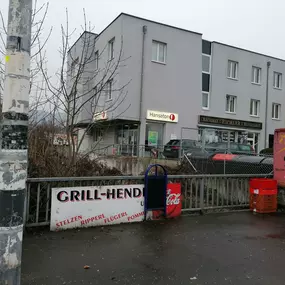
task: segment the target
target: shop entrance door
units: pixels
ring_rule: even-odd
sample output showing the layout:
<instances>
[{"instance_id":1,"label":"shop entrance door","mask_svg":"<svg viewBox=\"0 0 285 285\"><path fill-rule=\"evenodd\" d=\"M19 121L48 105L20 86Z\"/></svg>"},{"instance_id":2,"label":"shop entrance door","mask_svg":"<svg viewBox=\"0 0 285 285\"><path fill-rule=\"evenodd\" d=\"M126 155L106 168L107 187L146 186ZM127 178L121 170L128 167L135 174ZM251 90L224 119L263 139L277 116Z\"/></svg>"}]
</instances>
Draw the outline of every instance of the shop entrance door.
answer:
<instances>
[{"instance_id":1,"label":"shop entrance door","mask_svg":"<svg viewBox=\"0 0 285 285\"><path fill-rule=\"evenodd\" d=\"M134 130L129 130L128 144L129 148L129 153L131 156L135 156L137 155L138 145L137 141L138 137L138 130L136 129Z\"/></svg>"},{"instance_id":2,"label":"shop entrance door","mask_svg":"<svg viewBox=\"0 0 285 285\"><path fill-rule=\"evenodd\" d=\"M248 144L250 144L252 148L253 148L255 152L258 152L258 134L254 133L248 133L248 137L247 140Z\"/></svg>"}]
</instances>

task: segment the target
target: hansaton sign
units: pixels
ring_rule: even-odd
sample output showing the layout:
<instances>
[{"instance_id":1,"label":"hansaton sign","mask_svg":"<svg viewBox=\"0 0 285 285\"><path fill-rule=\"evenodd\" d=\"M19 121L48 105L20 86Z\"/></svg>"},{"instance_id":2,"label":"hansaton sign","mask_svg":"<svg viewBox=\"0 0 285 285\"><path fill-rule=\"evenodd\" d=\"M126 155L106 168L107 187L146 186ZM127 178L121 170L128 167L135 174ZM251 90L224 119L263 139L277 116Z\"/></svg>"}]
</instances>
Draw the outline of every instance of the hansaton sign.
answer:
<instances>
[{"instance_id":1,"label":"hansaton sign","mask_svg":"<svg viewBox=\"0 0 285 285\"><path fill-rule=\"evenodd\" d=\"M143 221L144 217L144 185L117 185L115 186L84 187L56 188L52 189L51 223L50 228L52 231L69 229L74 228L98 226Z\"/></svg>"}]
</instances>

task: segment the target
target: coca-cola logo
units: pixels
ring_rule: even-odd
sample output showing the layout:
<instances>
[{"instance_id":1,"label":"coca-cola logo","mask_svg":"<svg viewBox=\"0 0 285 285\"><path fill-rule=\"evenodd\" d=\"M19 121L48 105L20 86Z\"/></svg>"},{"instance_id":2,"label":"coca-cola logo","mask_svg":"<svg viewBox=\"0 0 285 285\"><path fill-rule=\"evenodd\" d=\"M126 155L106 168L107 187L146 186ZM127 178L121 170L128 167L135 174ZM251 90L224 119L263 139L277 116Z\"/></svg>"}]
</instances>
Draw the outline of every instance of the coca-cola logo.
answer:
<instances>
[{"instance_id":1,"label":"coca-cola logo","mask_svg":"<svg viewBox=\"0 0 285 285\"><path fill-rule=\"evenodd\" d=\"M167 197L166 204L169 205L179 205L180 203L180 198L181 194L179 194L171 193L171 192L170 188L167 192Z\"/></svg>"}]
</instances>

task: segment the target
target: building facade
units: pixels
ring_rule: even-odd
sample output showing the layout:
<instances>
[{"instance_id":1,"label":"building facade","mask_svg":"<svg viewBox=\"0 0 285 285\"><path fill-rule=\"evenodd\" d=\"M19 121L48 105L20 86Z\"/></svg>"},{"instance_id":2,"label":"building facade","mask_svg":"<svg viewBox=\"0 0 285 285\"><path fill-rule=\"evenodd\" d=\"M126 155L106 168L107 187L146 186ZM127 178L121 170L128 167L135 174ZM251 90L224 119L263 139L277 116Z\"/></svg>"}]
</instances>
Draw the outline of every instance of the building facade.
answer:
<instances>
[{"instance_id":1,"label":"building facade","mask_svg":"<svg viewBox=\"0 0 285 285\"><path fill-rule=\"evenodd\" d=\"M92 125L92 129L84 139L84 148L88 149L95 144L106 147L110 146L109 152L119 148L120 152L130 155L139 155L140 151L147 151L152 147L162 146L172 139L188 138L202 140L206 142L219 141L246 142L251 144L256 151L271 146L274 129L283 127L284 118L283 101L284 89L282 77L285 72L285 61L223 44L203 40L201 34L125 14L121 14L104 30L98 35L94 35L94 60L88 66L87 78L92 72L96 75L80 88L85 91L82 101L87 101L78 121L80 128ZM85 100L103 81L104 86L93 110L91 105L94 100ZM75 52L81 54L82 46L80 38L71 49L70 65L75 60ZM110 78L105 74L111 74Z\"/></svg>"}]
</instances>

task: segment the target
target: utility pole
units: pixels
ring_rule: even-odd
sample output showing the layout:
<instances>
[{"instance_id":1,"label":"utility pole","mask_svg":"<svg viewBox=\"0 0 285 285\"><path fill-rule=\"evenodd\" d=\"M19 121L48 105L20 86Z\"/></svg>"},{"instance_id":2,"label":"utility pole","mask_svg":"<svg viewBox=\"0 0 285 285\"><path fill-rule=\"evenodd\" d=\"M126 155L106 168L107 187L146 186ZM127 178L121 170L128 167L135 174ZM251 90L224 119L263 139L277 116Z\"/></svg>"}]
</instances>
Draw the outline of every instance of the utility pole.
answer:
<instances>
[{"instance_id":1,"label":"utility pole","mask_svg":"<svg viewBox=\"0 0 285 285\"><path fill-rule=\"evenodd\" d=\"M27 148L28 126L29 99L30 83L30 56L31 44L32 0L9 0L9 7L6 54L5 59L5 76L3 102L2 108L1 135L0 164L0 284L11 285L19 285L21 281L21 265L24 211L25 205L25 190L27 174Z\"/></svg>"}]
</instances>

